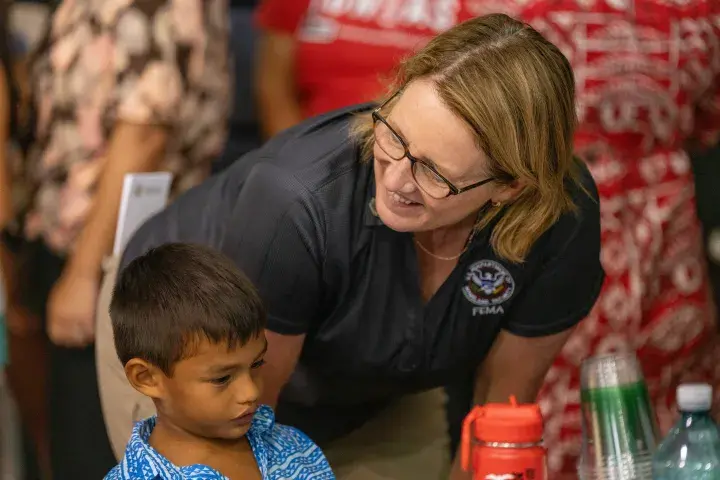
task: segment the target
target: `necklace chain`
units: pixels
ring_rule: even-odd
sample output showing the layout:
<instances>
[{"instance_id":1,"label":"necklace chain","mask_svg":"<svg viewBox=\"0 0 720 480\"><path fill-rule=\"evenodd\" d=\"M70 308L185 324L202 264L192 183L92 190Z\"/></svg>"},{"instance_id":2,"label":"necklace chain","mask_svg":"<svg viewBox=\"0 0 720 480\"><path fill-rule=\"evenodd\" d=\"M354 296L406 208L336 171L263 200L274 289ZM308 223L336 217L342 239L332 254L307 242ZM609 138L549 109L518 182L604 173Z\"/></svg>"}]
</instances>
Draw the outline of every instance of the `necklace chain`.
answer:
<instances>
[{"instance_id":1,"label":"necklace chain","mask_svg":"<svg viewBox=\"0 0 720 480\"><path fill-rule=\"evenodd\" d=\"M439 260L448 261L456 260L463 254L467 251L467 245L463 248L461 252L456 255L450 257L446 257L438 255L433 253L428 249L416 238L414 240L423 252L430 256Z\"/></svg>"},{"instance_id":2,"label":"necklace chain","mask_svg":"<svg viewBox=\"0 0 720 480\"><path fill-rule=\"evenodd\" d=\"M448 261L452 261L457 259L463 255L469 248L477 230L476 226L474 225L468 237L464 247L458 254L453 256L447 257L438 255L432 252L428 249L416 238L414 238L415 243L419 246L422 251L428 255L439 260Z\"/></svg>"},{"instance_id":3,"label":"necklace chain","mask_svg":"<svg viewBox=\"0 0 720 480\"><path fill-rule=\"evenodd\" d=\"M456 255L449 257L442 256L435 254L428 249L416 238L414 238L414 241L423 252L432 257L439 260L446 261L452 261L457 259L463 255L468 249L475 235L477 230L476 226L473 226L463 249ZM379 217L376 209L375 202L376 202L374 196L370 201L368 205L371 211L374 216Z\"/></svg>"}]
</instances>

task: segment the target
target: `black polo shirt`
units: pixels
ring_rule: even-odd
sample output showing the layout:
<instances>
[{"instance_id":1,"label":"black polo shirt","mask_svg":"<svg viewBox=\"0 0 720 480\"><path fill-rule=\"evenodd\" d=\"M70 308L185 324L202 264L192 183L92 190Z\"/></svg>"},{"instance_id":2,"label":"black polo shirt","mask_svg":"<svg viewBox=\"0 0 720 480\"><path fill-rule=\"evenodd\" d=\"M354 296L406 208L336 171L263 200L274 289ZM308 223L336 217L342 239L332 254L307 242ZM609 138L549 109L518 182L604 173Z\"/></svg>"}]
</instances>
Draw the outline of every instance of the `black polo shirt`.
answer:
<instances>
[{"instance_id":1,"label":"black polo shirt","mask_svg":"<svg viewBox=\"0 0 720 480\"><path fill-rule=\"evenodd\" d=\"M281 334L307 334L298 368L281 396L280 413L318 439L336 436L355 426L376 407L395 396L440 386L466 375L480 363L501 329L526 337L549 335L568 329L584 318L595 302L604 276L599 260L600 242L599 208L595 185L586 169L583 182L593 198L572 186L579 212L563 216L536 244L523 264L513 264L497 257L488 243L491 227L477 235L445 283L425 305L421 295L416 252L411 234L396 232L383 225L370 206L375 191L372 163L361 164L357 144L348 137L348 125L356 112L369 106L361 106L312 119L276 137L260 149L238 160L230 169L184 194L140 229L127 248L123 264L149 248L170 241L199 242L215 246L231 257L256 284L269 311L268 329Z\"/></svg>"}]
</instances>

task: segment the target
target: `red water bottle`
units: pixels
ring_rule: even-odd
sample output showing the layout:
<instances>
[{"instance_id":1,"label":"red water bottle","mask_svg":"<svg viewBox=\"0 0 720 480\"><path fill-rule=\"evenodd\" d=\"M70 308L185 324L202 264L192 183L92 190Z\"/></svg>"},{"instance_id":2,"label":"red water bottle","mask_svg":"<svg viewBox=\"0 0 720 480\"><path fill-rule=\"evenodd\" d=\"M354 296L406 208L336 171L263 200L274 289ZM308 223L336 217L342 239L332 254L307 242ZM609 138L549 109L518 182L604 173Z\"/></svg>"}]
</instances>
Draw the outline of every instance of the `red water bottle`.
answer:
<instances>
[{"instance_id":1,"label":"red water bottle","mask_svg":"<svg viewBox=\"0 0 720 480\"><path fill-rule=\"evenodd\" d=\"M542 446L543 428L543 421L540 409L537 404L518 405L515 397L510 397L510 404L490 404L475 407L465 419L462 432L461 459L464 470L473 472L473 480L547 480L546 461L546 449Z\"/></svg>"}]
</instances>

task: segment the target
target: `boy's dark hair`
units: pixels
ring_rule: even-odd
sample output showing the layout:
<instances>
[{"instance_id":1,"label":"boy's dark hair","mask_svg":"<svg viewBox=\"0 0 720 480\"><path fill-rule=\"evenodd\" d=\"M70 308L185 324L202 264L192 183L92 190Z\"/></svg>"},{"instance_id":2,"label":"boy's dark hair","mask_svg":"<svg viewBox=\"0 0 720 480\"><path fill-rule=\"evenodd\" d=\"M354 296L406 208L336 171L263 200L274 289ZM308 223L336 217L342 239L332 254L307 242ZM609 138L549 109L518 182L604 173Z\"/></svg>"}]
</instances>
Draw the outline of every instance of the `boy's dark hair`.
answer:
<instances>
[{"instance_id":1,"label":"boy's dark hair","mask_svg":"<svg viewBox=\"0 0 720 480\"><path fill-rule=\"evenodd\" d=\"M132 261L118 277L110 307L115 344L118 356L124 366L132 358L144 359L158 367L169 376L176 362L193 355L194 345L203 338L215 343L227 342L230 348L243 345L261 333L265 325L266 312L256 289L247 277L222 253L200 245L171 243L153 249Z\"/></svg>"}]
</instances>

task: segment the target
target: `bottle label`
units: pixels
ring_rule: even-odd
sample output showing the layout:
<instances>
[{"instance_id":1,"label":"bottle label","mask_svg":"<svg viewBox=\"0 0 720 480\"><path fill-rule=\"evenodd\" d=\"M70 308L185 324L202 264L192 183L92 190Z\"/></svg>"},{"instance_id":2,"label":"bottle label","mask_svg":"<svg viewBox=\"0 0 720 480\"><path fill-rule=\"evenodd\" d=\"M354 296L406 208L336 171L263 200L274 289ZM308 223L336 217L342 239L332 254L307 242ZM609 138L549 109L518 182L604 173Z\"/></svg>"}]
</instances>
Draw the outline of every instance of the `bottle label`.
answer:
<instances>
[{"instance_id":1,"label":"bottle label","mask_svg":"<svg viewBox=\"0 0 720 480\"><path fill-rule=\"evenodd\" d=\"M547 480L545 450L539 446L527 449L505 449L499 452L493 448L482 447L475 449L473 462L474 480Z\"/></svg>"}]
</instances>

